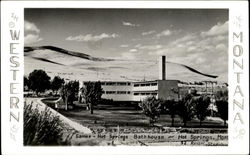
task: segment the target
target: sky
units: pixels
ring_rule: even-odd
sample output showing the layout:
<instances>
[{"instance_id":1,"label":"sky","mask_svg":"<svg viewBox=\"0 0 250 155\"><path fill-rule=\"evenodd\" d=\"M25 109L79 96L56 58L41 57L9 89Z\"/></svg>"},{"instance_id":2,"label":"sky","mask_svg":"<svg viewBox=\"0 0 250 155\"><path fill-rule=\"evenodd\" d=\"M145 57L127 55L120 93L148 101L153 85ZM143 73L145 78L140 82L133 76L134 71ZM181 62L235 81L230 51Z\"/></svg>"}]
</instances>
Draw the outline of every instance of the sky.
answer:
<instances>
[{"instance_id":1,"label":"sky","mask_svg":"<svg viewBox=\"0 0 250 155\"><path fill-rule=\"evenodd\" d=\"M72 71L75 74L81 70L90 74L91 70L95 76L97 70L101 73L107 72L121 76L139 79L146 78L151 79L158 79L158 66L157 61L160 55L167 55L167 61L184 64L205 73L220 76L215 80L227 82L228 64L228 10L224 9L25 9L25 46L41 46L48 45L55 46L69 50L80 52L96 57L107 58L112 58L122 60L126 60L126 62L108 62L99 64L89 63L82 68L74 64L67 65L67 70L74 66ZM211 80L211 79L194 74L189 71L174 65L167 65L167 78L176 79L187 81L198 80ZM60 66L49 65L42 62L36 62L30 58L25 58L25 64L26 71L30 71L36 67L45 67L53 72L66 69ZM49 53L47 53L42 57L48 57ZM33 67L29 66L33 63L37 64ZM116 70L108 69L116 66ZM58 61L65 61L65 57ZM43 51L39 51L40 56Z\"/></svg>"}]
</instances>

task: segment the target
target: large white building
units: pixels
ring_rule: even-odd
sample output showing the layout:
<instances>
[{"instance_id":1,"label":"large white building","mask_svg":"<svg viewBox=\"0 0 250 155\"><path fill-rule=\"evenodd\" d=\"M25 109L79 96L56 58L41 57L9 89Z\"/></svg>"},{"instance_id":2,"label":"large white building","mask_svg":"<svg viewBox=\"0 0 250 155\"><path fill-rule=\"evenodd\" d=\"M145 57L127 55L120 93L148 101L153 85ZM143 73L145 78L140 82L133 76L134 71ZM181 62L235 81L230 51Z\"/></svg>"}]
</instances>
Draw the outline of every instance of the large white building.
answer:
<instances>
[{"instance_id":1,"label":"large white building","mask_svg":"<svg viewBox=\"0 0 250 155\"><path fill-rule=\"evenodd\" d=\"M166 80L166 56L161 56L159 62L160 62L159 69L160 67L159 76L159 80L151 81L132 82L130 81L101 81L101 85L103 90L103 93L102 98L109 99L111 99L115 101L140 101L147 97L148 96L154 96L161 99L168 100L178 100L178 80ZM87 82L88 81L80 83L80 87L84 86ZM89 81L92 82L96 82L94 81Z\"/></svg>"},{"instance_id":2,"label":"large white building","mask_svg":"<svg viewBox=\"0 0 250 155\"><path fill-rule=\"evenodd\" d=\"M109 82L111 81L102 81L101 84L103 91L103 93L102 98L109 99L111 99L115 101L140 101L147 97L148 96L154 96L157 98L159 98L167 100L172 100L170 99L178 100L178 89L178 80L157 80L153 81L133 82L126 82L116 81ZM87 83L84 82L83 85Z\"/></svg>"}]
</instances>

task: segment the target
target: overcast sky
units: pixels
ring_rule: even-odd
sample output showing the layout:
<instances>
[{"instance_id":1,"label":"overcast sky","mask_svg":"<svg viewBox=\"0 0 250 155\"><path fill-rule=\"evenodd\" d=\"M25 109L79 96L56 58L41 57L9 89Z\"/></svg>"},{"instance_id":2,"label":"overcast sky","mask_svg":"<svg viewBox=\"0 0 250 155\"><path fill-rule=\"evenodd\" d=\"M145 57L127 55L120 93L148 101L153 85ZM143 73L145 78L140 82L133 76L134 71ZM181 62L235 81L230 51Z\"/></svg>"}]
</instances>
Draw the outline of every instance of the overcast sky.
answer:
<instances>
[{"instance_id":1,"label":"overcast sky","mask_svg":"<svg viewBox=\"0 0 250 155\"><path fill-rule=\"evenodd\" d=\"M205 73L219 75L219 80L227 82L228 32L228 10L200 9L108 9L25 9L25 46L32 46L51 45L67 49L85 53L97 57L107 57L128 59L132 61L145 60L156 60L161 55L167 55L167 60L173 62L185 64Z\"/></svg>"}]
</instances>

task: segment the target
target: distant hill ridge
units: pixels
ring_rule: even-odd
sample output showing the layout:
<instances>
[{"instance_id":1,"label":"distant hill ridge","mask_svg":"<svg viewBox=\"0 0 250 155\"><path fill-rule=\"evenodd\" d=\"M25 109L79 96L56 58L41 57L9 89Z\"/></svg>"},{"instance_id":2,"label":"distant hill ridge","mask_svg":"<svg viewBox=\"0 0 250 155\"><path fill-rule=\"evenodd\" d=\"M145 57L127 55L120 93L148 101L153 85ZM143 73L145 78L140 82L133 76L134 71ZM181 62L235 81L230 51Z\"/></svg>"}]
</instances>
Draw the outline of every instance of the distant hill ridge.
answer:
<instances>
[{"instance_id":1,"label":"distant hill ridge","mask_svg":"<svg viewBox=\"0 0 250 155\"><path fill-rule=\"evenodd\" d=\"M77 57L82 58L89 60L96 61L113 61L113 59L101 58L99 58L93 57L84 53L77 52L63 49L64 48L61 48L53 46L44 46L30 47L26 46L28 47L24 47L24 52L31 52L35 50L51 50L61 53L66 54L68 55Z\"/></svg>"}]
</instances>

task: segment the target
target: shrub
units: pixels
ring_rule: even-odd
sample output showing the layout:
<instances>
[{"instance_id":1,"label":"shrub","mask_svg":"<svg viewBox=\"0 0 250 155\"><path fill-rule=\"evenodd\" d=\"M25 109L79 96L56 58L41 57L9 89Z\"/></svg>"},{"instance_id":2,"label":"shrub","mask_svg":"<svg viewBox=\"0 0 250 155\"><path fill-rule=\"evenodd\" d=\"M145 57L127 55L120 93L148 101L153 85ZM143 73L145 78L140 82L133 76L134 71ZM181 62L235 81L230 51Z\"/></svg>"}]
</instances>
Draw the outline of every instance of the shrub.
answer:
<instances>
[{"instance_id":1,"label":"shrub","mask_svg":"<svg viewBox=\"0 0 250 155\"><path fill-rule=\"evenodd\" d=\"M61 144L62 140L61 138L62 136L62 128L60 124L60 121L58 116L53 115L48 107L46 107L44 111L40 112L37 106L33 108L32 104L26 105L28 104L24 104L24 145L57 145Z\"/></svg>"}]
</instances>

